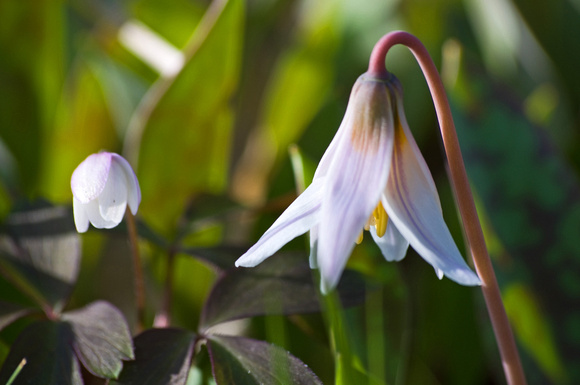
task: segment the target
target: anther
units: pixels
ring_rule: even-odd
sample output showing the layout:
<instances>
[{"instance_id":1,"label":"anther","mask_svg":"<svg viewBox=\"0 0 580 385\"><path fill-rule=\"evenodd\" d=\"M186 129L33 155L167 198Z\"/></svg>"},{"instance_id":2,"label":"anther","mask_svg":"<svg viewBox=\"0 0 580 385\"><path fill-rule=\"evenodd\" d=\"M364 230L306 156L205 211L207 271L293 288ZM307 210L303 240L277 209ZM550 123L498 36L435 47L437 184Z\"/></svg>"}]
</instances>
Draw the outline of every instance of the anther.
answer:
<instances>
[{"instance_id":1,"label":"anther","mask_svg":"<svg viewBox=\"0 0 580 385\"><path fill-rule=\"evenodd\" d=\"M377 236L381 237L385 234L388 220L388 216L380 200L377 206L373 212L373 217L374 217Z\"/></svg>"},{"instance_id":2,"label":"anther","mask_svg":"<svg viewBox=\"0 0 580 385\"><path fill-rule=\"evenodd\" d=\"M363 240L363 231L362 229L356 241L356 244L360 244Z\"/></svg>"}]
</instances>

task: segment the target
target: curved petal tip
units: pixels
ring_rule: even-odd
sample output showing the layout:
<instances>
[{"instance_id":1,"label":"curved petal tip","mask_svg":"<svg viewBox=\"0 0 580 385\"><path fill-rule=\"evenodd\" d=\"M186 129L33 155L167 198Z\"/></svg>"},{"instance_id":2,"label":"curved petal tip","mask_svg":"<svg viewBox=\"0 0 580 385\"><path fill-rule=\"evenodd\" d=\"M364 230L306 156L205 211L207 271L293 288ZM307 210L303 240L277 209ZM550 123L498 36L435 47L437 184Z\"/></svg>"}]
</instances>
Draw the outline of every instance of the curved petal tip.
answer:
<instances>
[{"instance_id":1,"label":"curved petal tip","mask_svg":"<svg viewBox=\"0 0 580 385\"><path fill-rule=\"evenodd\" d=\"M449 271L441 272L450 279L462 285L467 286L481 286L482 284L481 280L476 273L467 267L463 268L455 268Z\"/></svg>"}]
</instances>

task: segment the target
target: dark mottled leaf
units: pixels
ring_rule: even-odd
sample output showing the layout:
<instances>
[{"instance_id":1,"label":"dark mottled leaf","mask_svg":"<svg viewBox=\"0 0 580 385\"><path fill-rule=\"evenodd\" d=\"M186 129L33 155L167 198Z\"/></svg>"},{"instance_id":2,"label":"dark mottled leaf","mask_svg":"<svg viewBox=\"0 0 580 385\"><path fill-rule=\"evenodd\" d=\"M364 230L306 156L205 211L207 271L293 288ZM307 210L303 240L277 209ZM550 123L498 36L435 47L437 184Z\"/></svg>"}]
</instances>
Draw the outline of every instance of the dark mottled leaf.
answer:
<instances>
[{"instance_id":1,"label":"dark mottled leaf","mask_svg":"<svg viewBox=\"0 0 580 385\"><path fill-rule=\"evenodd\" d=\"M196 337L194 333L184 330L168 328L170 329L150 329L134 338L136 361L127 362L117 381L114 381L110 384L127 385L156 385L160 384L175 385L181 385L186 384Z\"/></svg>"},{"instance_id":2,"label":"dark mottled leaf","mask_svg":"<svg viewBox=\"0 0 580 385\"><path fill-rule=\"evenodd\" d=\"M168 249L170 246L168 240L161 235L156 232L144 222L141 218L137 217L137 229L139 236L143 238L164 249ZM123 230L126 235L126 229L123 229Z\"/></svg>"},{"instance_id":3,"label":"dark mottled leaf","mask_svg":"<svg viewBox=\"0 0 580 385\"><path fill-rule=\"evenodd\" d=\"M0 300L0 330L7 326L19 318L33 311L34 310L24 306L6 302Z\"/></svg>"},{"instance_id":4,"label":"dark mottled leaf","mask_svg":"<svg viewBox=\"0 0 580 385\"><path fill-rule=\"evenodd\" d=\"M313 275L305 255L297 253L281 253L270 258L254 268L246 268L230 269L224 272L213 288L207 300L201 316L200 327L204 329L222 322L247 317L270 314L289 314L317 312L321 310L318 287L313 280ZM345 306L353 305L364 301L364 282L360 276L351 271L345 271L338 287L338 292Z\"/></svg>"},{"instance_id":5,"label":"dark mottled leaf","mask_svg":"<svg viewBox=\"0 0 580 385\"><path fill-rule=\"evenodd\" d=\"M0 235L0 271L23 291L42 305L48 305L59 311L67 300L71 290L77 279L80 256L80 239L75 229L71 210L64 207L56 207L44 202L41 202L16 210L7 217L5 224L5 234Z\"/></svg>"},{"instance_id":6,"label":"dark mottled leaf","mask_svg":"<svg viewBox=\"0 0 580 385\"><path fill-rule=\"evenodd\" d=\"M91 373L104 378L117 378L123 366L122 360L129 360L134 358L132 342L127 323L120 311L107 302L97 301L79 310L63 313L62 320L70 324L74 336L73 347L82 363Z\"/></svg>"},{"instance_id":7,"label":"dark mottled leaf","mask_svg":"<svg viewBox=\"0 0 580 385\"><path fill-rule=\"evenodd\" d=\"M58 385L68 384L73 385L82 385L80 366L71 346L74 337L70 325L66 323L49 321L44 321L31 325L23 331L13 345L0 372L0 383L4 385L22 360L26 358L26 364L12 385L29 384Z\"/></svg>"},{"instance_id":8,"label":"dark mottled leaf","mask_svg":"<svg viewBox=\"0 0 580 385\"><path fill-rule=\"evenodd\" d=\"M208 263L219 269L224 270L231 269L234 265L235 261L248 249L234 246L215 246L217 247L197 248L184 248L179 251Z\"/></svg>"},{"instance_id":9,"label":"dark mottled leaf","mask_svg":"<svg viewBox=\"0 0 580 385\"><path fill-rule=\"evenodd\" d=\"M300 360L281 348L266 342L240 337L217 336L213 335L206 341L211 360L214 377L218 385L234 384L239 385L262 384L266 385L277 384L322 384L315 374Z\"/></svg>"}]
</instances>

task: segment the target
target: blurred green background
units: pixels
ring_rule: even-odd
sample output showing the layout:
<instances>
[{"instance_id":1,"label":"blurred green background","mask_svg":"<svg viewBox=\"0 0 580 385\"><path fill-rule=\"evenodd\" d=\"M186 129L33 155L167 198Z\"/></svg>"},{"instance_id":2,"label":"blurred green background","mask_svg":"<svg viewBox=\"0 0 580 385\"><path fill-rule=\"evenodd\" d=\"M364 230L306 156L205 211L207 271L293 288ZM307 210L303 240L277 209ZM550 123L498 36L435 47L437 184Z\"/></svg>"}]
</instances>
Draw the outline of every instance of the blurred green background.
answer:
<instances>
[{"instance_id":1,"label":"blurred green background","mask_svg":"<svg viewBox=\"0 0 580 385\"><path fill-rule=\"evenodd\" d=\"M352 84L365 71L373 45L384 33L402 28L422 39L440 69L450 97L467 168L475 192L508 313L516 334L529 384L580 384L580 190L578 179L580 160L580 2L576 0L391 0L246 0L212 1L184 0L35 0L0 0L0 218L4 218L19 201L43 198L58 204L71 205L70 177L75 167L89 154L103 150L122 153L136 169L144 197L138 215L156 233L187 246L250 245L294 197L296 186L288 150L295 143L309 169L318 162L341 122ZM361 367L375 383L420 384L502 384L501 366L479 289L464 288L446 279L438 281L432 269L412 251L402 263L388 265L369 239L356 249L348 265L367 274L371 283L380 283L382 288L370 291L365 304L346 311L350 340ZM461 249L462 233L449 184L437 124L426 83L409 51L396 46L387 57L387 67L402 81L409 124L435 178L441 197L445 217ZM134 324L129 261L122 257L125 239L91 230L84 238L82 269L70 306L80 306L98 297L116 304ZM260 318L252 322L252 333L286 348L309 365L326 384L333 381L332 361L320 316ZM181 254L175 261L174 324L195 330L201 307L216 276L211 268ZM150 314L159 309L166 257L158 247L143 244ZM227 197L244 209L229 210L217 221L198 221L184 230L183 221L201 209L194 204L203 193ZM20 326L0 332L0 362L4 357ZM213 215L223 210L223 205L202 207ZM1 285L3 299L12 297L6 284ZM304 249L300 240L290 247Z\"/></svg>"}]
</instances>

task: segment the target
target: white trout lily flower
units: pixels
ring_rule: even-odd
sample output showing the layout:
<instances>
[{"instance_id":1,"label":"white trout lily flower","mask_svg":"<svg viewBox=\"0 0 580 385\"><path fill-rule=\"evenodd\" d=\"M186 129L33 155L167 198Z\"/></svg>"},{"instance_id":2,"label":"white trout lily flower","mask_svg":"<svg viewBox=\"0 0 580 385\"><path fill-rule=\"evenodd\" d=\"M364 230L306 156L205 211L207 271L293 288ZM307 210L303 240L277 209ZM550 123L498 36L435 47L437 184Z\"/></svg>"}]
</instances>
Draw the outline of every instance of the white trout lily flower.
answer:
<instances>
[{"instance_id":1,"label":"white trout lily flower","mask_svg":"<svg viewBox=\"0 0 580 385\"><path fill-rule=\"evenodd\" d=\"M364 73L354 85L344 118L334 138L320 161L312 183L286 210L263 235L258 242L236 261L236 266L253 267L272 255L290 240L310 230L311 251L310 262L312 267L320 268L322 293L326 293L336 286L354 246L362 240L362 229L368 230L388 261L400 261L405 255L409 244L428 262L434 267L439 279L445 276L463 285L481 285L480 279L468 266L462 257L444 221L437 191L432 177L407 124L403 108L402 90L397 79L391 75L385 80Z\"/></svg>"},{"instance_id":2,"label":"white trout lily flower","mask_svg":"<svg viewBox=\"0 0 580 385\"><path fill-rule=\"evenodd\" d=\"M97 228L113 228L120 223L125 213L127 204L134 216L141 201L141 194L137 178L130 165L124 158L115 153L101 152L87 157L73 172L71 180L71 187L73 195L73 208L75 224L78 232L82 233L87 231L90 223Z\"/></svg>"}]
</instances>

